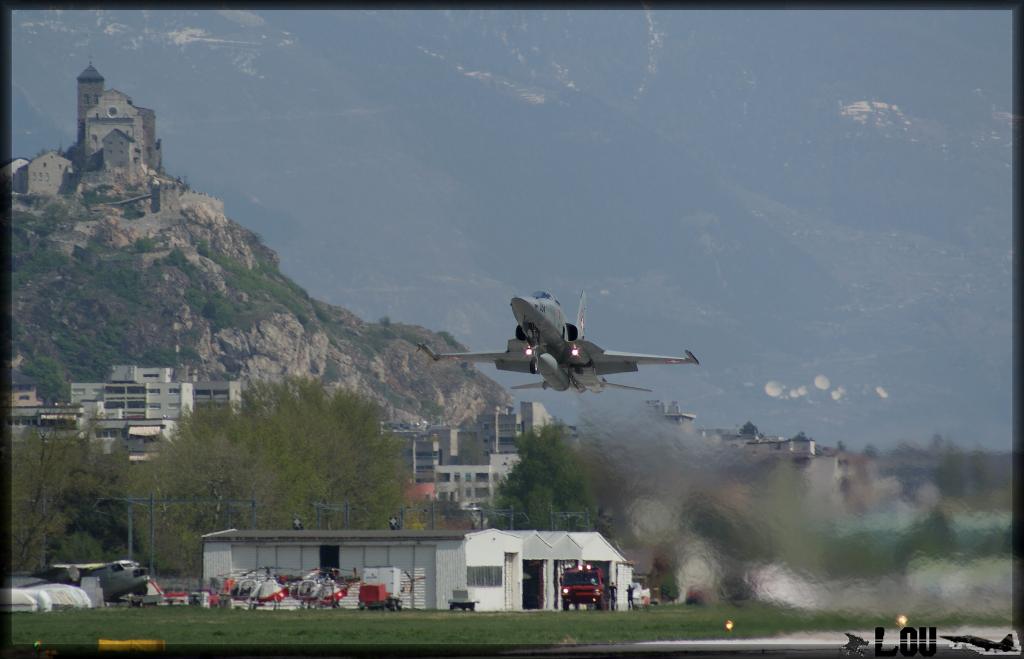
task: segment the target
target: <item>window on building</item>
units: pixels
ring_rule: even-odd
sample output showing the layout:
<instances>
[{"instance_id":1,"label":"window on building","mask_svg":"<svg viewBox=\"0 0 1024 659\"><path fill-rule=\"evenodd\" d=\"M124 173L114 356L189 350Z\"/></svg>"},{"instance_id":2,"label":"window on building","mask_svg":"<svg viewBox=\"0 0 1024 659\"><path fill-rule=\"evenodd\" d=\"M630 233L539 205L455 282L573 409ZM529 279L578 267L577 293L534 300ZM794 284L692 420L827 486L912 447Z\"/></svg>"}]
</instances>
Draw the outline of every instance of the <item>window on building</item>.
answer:
<instances>
[{"instance_id":1,"label":"window on building","mask_svg":"<svg viewBox=\"0 0 1024 659\"><path fill-rule=\"evenodd\" d=\"M461 479L461 475L459 472L455 472L454 475L454 481L459 482Z\"/></svg>"},{"instance_id":2,"label":"window on building","mask_svg":"<svg viewBox=\"0 0 1024 659\"><path fill-rule=\"evenodd\" d=\"M467 566L467 586L474 587L498 587L502 586L502 566Z\"/></svg>"},{"instance_id":3,"label":"window on building","mask_svg":"<svg viewBox=\"0 0 1024 659\"><path fill-rule=\"evenodd\" d=\"M149 409L159 409L161 408L161 404L159 403L149 403L148 406Z\"/></svg>"},{"instance_id":4,"label":"window on building","mask_svg":"<svg viewBox=\"0 0 1024 659\"><path fill-rule=\"evenodd\" d=\"M105 408L110 409L123 409L125 405L123 401L106 401L105 404Z\"/></svg>"},{"instance_id":5,"label":"window on building","mask_svg":"<svg viewBox=\"0 0 1024 659\"><path fill-rule=\"evenodd\" d=\"M489 480L489 474L484 472L480 472L476 473L476 480L479 482L485 482Z\"/></svg>"},{"instance_id":6,"label":"window on building","mask_svg":"<svg viewBox=\"0 0 1024 659\"><path fill-rule=\"evenodd\" d=\"M489 489L485 487L481 488L476 488L476 498L488 498L490 495Z\"/></svg>"},{"instance_id":7,"label":"window on building","mask_svg":"<svg viewBox=\"0 0 1024 659\"><path fill-rule=\"evenodd\" d=\"M144 409L146 404L145 401L127 401L126 406L130 409Z\"/></svg>"},{"instance_id":8,"label":"window on building","mask_svg":"<svg viewBox=\"0 0 1024 659\"><path fill-rule=\"evenodd\" d=\"M451 474L449 473L439 473L438 476L438 481L441 482L450 482L451 478L450 479Z\"/></svg>"},{"instance_id":9,"label":"window on building","mask_svg":"<svg viewBox=\"0 0 1024 659\"><path fill-rule=\"evenodd\" d=\"M172 394L180 394L180 387L173 387L169 389L169 393Z\"/></svg>"},{"instance_id":10,"label":"window on building","mask_svg":"<svg viewBox=\"0 0 1024 659\"><path fill-rule=\"evenodd\" d=\"M146 386L130 386L126 388L128 394L146 394Z\"/></svg>"},{"instance_id":11,"label":"window on building","mask_svg":"<svg viewBox=\"0 0 1024 659\"><path fill-rule=\"evenodd\" d=\"M106 394L125 394L125 387L121 386L106 386L104 390Z\"/></svg>"}]
</instances>

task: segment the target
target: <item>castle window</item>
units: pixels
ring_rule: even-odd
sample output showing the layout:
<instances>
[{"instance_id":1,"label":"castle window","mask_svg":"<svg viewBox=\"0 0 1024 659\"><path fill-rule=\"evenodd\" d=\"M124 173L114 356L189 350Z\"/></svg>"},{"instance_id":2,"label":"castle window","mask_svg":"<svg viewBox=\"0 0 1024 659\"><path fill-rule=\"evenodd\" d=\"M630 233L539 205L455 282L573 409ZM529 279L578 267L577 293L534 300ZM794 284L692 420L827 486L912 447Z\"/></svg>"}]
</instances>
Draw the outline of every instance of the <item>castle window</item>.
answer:
<instances>
[{"instance_id":1,"label":"castle window","mask_svg":"<svg viewBox=\"0 0 1024 659\"><path fill-rule=\"evenodd\" d=\"M112 118L117 116L118 112L118 110L116 106L109 106L107 110L107 115Z\"/></svg>"}]
</instances>

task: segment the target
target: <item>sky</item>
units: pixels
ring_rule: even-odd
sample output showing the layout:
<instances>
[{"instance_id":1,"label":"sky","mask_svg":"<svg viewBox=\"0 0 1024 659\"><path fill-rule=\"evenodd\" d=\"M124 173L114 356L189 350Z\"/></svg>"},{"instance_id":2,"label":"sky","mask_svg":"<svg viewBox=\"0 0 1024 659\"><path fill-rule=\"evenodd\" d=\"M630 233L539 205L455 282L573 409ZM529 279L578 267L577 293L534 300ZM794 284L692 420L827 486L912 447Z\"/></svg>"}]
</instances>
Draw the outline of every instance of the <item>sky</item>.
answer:
<instances>
[{"instance_id":1,"label":"sky","mask_svg":"<svg viewBox=\"0 0 1024 659\"><path fill-rule=\"evenodd\" d=\"M313 295L375 320L383 316L450 332L474 351L502 348L514 329L508 298L539 289L552 290L573 318L580 289L589 292L587 337L608 349L660 354L696 353L701 367L652 367L613 381L655 389L652 394L527 392L570 422L602 409L640 410L646 397L677 401L707 427L736 427L751 418L763 431L789 436L802 430L826 443L889 445L943 434L968 445L1008 448L1010 440L1011 28L1009 11L430 11L18 11L12 14L12 91L14 156L72 143L75 129L74 78L91 60L112 86L156 110L167 170L226 200L227 215L257 232L281 255L282 269ZM529 380L481 367L505 385Z\"/></svg>"}]
</instances>

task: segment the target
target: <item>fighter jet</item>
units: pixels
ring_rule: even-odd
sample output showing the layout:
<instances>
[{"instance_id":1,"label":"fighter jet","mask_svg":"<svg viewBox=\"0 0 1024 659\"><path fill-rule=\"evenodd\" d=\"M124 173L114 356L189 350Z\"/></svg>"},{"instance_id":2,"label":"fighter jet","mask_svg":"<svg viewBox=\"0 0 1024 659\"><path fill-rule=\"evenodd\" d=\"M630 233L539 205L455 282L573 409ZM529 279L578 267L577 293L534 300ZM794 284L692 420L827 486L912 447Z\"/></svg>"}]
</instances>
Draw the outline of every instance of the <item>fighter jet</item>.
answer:
<instances>
[{"instance_id":1,"label":"fighter jet","mask_svg":"<svg viewBox=\"0 0 1024 659\"><path fill-rule=\"evenodd\" d=\"M512 312L517 322L514 339L508 340L506 351L499 352L436 353L423 343L417 346L436 361L441 359L478 362L492 361L499 370L538 374L544 379L540 382L514 386L511 389L550 389L564 391L572 388L579 392L590 391L599 392L607 387L650 392L650 389L607 382L603 375L638 371L639 364L699 364L697 358L687 349L684 357L650 355L604 350L596 344L584 338L585 320L585 292L581 294L576 324L567 323L559 301L546 291L539 291L528 297L513 297L511 301Z\"/></svg>"},{"instance_id":2,"label":"fighter jet","mask_svg":"<svg viewBox=\"0 0 1024 659\"><path fill-rule=\"evenodd\" d=\"M850 633L844 632L848 639L848 642L840 648L844 654L851 655L855 654L859 655L863 655L863 651L861 648L868 645L868 641L856 635Z\"/></svg>"},{"instance_id":3,"label":"fighter jet","mask_svg":"<svg viewBox=\"0 0 1024 659\"><path fill-rule=\"evenodd\" d=\"M992 650L996 650L1004 652L1010 652L1016 650L1012 633L1005 635L1001 642L992 641L984 638L971 635L957 636L941 636L941 638L951 641L954 644L967 644L982 648L986 651Z\"/></svg>"},{"instance_id":4,"label":"fighter jet","mask_svg":"<svg viewBox=\"0 0 1024 659\"><path fill-rule=\"evenodd\" d=\"M149 578L147 569L140 567L136 561L120 560L108 563L62 564L55 564L32 576L48 581L79 586L83 576L94 576L99 578L99 584L103 592L104 600L108 602L116 602L128 595L147 595Z\"/></svg>"}]
</instances>

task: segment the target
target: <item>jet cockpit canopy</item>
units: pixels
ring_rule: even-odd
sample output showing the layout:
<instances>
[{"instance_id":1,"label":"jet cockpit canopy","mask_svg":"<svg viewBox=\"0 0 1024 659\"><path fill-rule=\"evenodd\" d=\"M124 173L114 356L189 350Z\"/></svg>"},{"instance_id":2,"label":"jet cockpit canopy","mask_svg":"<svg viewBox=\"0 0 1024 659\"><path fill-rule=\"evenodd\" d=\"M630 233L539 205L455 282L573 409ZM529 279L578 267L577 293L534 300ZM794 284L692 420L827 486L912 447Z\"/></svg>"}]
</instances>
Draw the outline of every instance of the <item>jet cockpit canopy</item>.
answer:
<instances>
[{"instance_id":1,"label":"jet cockpit canopy","mask_svg":"<svg viewBox=\"0 0 1024 659\"><path fill-rule=\"evenodd\" d=\"M539 299L549 299L554 301L556 305L560 306L559 301L555 298L547 291L537 291L533 293L533 297Z\"/></svg>"}]
</instances>

